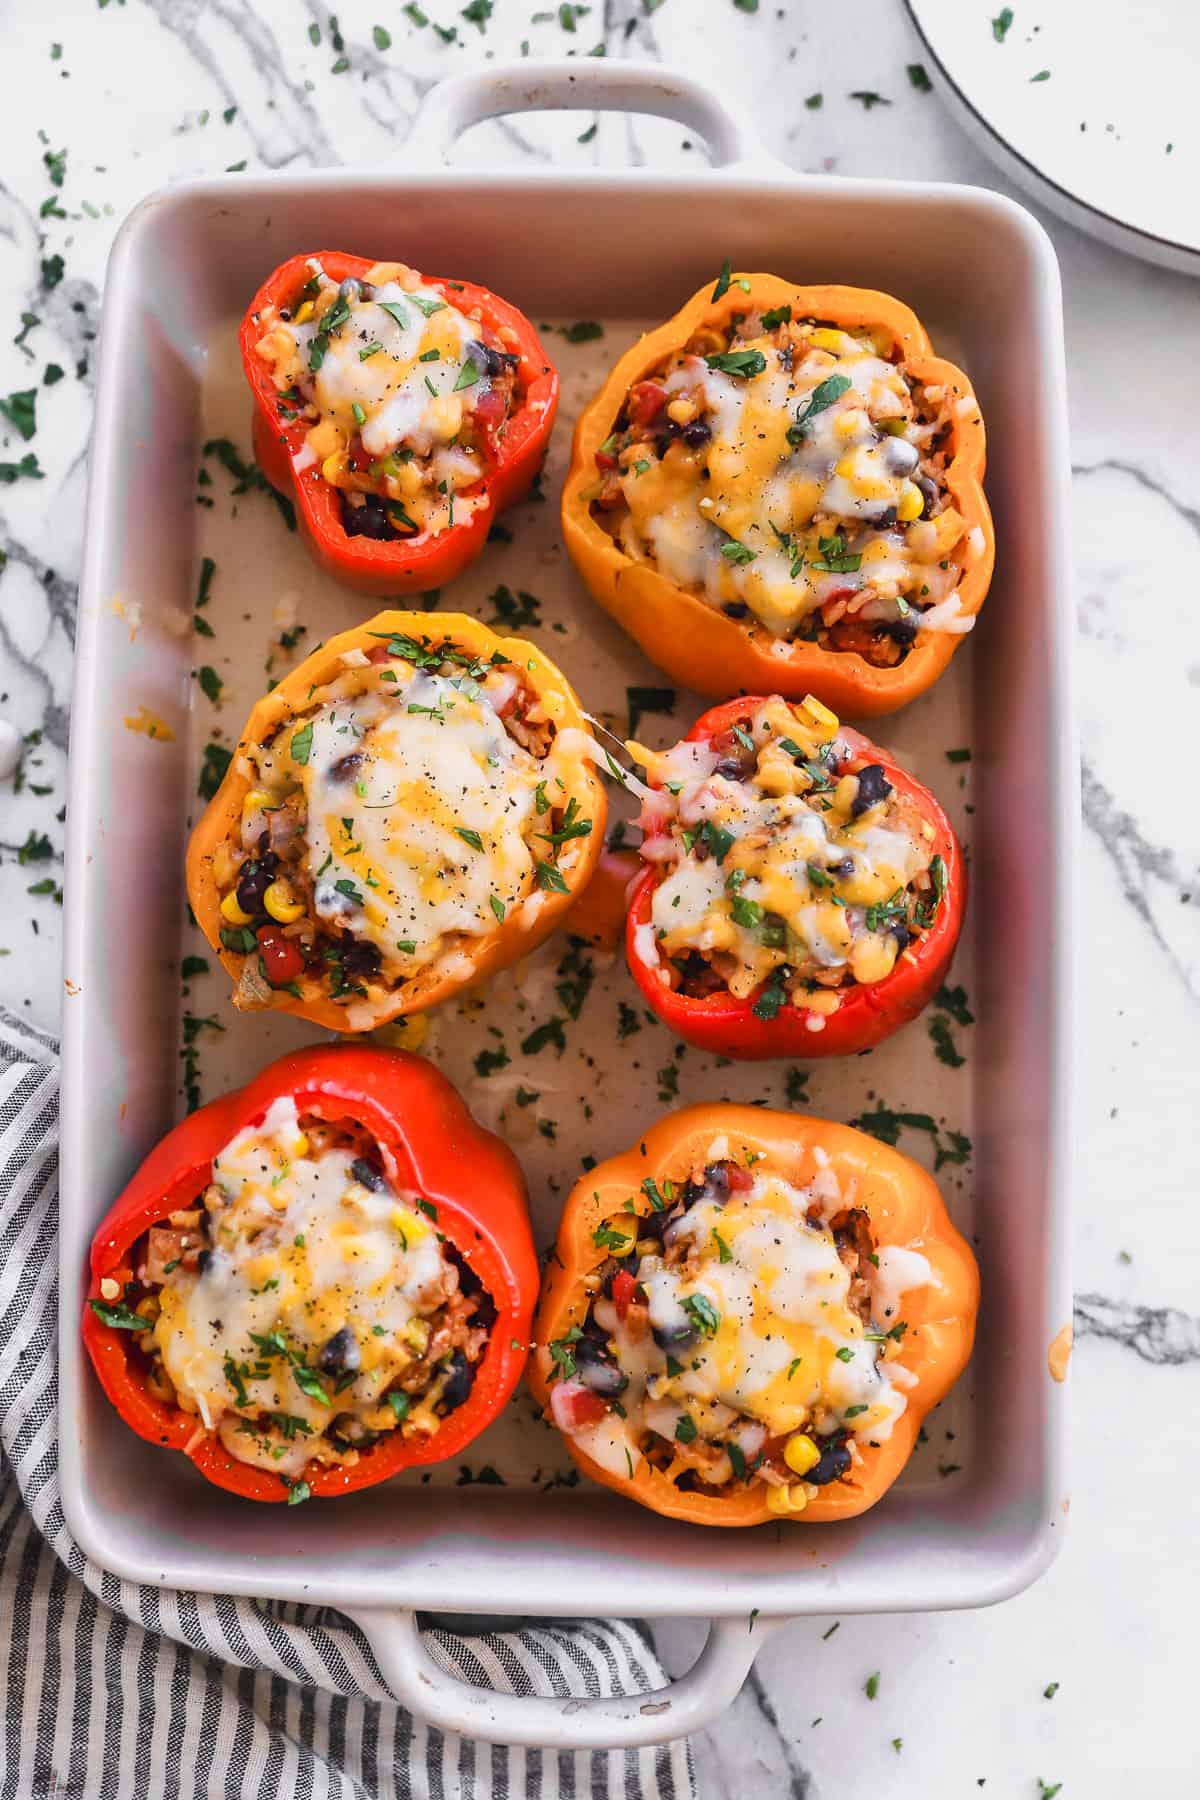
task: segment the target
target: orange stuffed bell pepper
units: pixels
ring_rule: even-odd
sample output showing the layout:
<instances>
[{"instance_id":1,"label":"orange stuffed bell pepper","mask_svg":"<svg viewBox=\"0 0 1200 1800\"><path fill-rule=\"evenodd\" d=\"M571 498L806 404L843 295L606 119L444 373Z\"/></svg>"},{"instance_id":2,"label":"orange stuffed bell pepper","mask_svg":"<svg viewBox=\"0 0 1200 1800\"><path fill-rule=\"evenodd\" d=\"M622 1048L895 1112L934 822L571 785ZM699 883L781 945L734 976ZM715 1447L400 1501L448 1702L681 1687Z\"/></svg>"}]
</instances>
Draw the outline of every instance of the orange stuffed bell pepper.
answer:
<instances>
[{"instance_id":1,"label":"orange stuffed bell pepper","mask_svg":"<svg viewBox=\"0 0 1200 1800\"><path fill-rule=\"evenodd\" d=\"M950 1222L932 1177L901 1153L844 1124L718 1102L691 1107L661 1118L630 1151L603 1162L581 1178L567 1202L535 1321L529 1383L584 1474L653 1510L690 1523L734 1527L781 1519L817 1522L854 1517L876 1503L905 1467L923 1418L959 1377L972 1351L979 1281L972 1252Z\"/></svg>"},{"instance_id":2,"label":"orange stuffed bell pepper","mask_svg":"<svg viewBox=\"0 0 1200 1800\"><path fill-rule=\"evenodd\" d=\"M538 1284L521 1168L503 1142L477 1125L452 1086L424 1059L376 1048L328 1047L297 1051L179 1123L150 1154L96 1231L83 1324L85 1343L104 1390L124 1421L143 1438L183 1452L209 1481L253 1500L294 1502L374 1485L403 1469L457 1455L499 1414L521 1375Z\"/></svg>"},{"instance_id":3,"label":"orange stuffed bell pepper","mask_svg":"<svg viewBox=\"0 0 1200 1800\"><path fill-rule=\"evenodd\" d=\"M626 929L627 959L642 996L666 1025L692 1046L734 1058L849 1056L874 1047L924 1009L946 977L963 921L967 879L958 841L937 799L883 751L810 697L794 706L778 697L728 701L704 713L681 743L662 753L629 747L646 766L651 786L644 805L642 855L648 866L631 900Z\"/></svg>"},{"instance_id":4,"label":"orange stuffed bell pepper","mask_svg":"<svg viewBox=\"0 0 1200 1800\"><path fill-rule=\"evenodd\" d=\"M291 257L269 276L245 314L239 337L243 363L255 399L254 446L258 464L276 488L295 499L311 551L328 574L368 595L391 596L432 589L452 580L481 552L496 515L527 492L544 458L557 406L558 377L529 321L516 308L475 284L422 276L401 263L378 263L334 251Z\"/></svg>"},{"instance_id":5,"label":"orange stuffed bell pepper","mask_svg":"<svg viewBox=\"0 0 1200 1800\"><path fill-rule=\"evenodd\" d=\"M938 678L984 602L992 572L994 532L982 488L986 441L978 404L962 371L933 354L925 331L908 307L884 294L843 287L797 287L772 275L731 276L727 267L714 289L706 288L625 354L579 420L561 506L565 544L586 586L662 670L699 693L723 698L733 691L815 695L837 711L869 717L903 707Z\"/></svg>"},{"instance_id":6,"label":"orange stuffed bell pepper","mask_svg":"<svg viewBox=\"0 0 1200 1800\"><path fill-rule=\"evenodd\" d=\"M552 930L590 877L603 843L607 800L588 756L594 745L577 699L561 672L532 643L499 636L466 615L386 612L320 646L255 705L220 788L192 834L187 861L188 894L196 920L235 982L235 1006L286 1010L336 1031L363 1031L433 1006L526 954Z\"/></svg>"}]
</instances>

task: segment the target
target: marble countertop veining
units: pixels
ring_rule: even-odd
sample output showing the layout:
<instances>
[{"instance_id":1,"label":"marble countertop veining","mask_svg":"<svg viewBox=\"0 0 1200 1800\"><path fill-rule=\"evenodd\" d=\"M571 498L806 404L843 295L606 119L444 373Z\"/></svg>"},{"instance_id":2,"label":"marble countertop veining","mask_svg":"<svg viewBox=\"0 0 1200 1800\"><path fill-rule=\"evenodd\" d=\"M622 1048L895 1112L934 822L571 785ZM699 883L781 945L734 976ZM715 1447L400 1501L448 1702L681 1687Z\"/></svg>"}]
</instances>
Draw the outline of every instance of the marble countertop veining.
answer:
<instances>
[{"instance_id":1,"label":"marble countertop veining","mask_svg":"<svg viewBox=\"0 0 1200 1800\"><path fill-rule=\"evenodd\" d=\"M1137 263L1047 219L1064 269L1070 378L1084 810L1080 960L1073 1446L1076 1492L1065 1549L1045 1579L1016 1600L987 1612L806 1621L772 1637L735 1708L694 1745L703 1800L888 1795L890 1800L932 1800L980 1793L988 1800L1095 1800L1134 1792L1168 1800L1196 1793L1195 1765L1179 1727L1193 1699L1187 1626L1200 1593L1200 1563L1190 1547L1190 1497L1200 1486L1200 1447L1189 1425L1200 1402L1199 1208L1191 1121L1200 1100L1200 810L1191 798L1192 721L1200 701L1200 652L1191 633L1200 527L1196 283ZM0 396L36 391L34 436L21 401L0 422L0 710L26 737L21 776L0 788L0 1001L48 1026L58 1019L65 752L95 340L105 258L118 222L147 190L190 173L395 159L421 94L444 73L522 53L653 57L707 79L754 116L772 151L797 168L1003 184L906 68L921 56L898 0L830 12L812 0L612 0L536 13L534 0L428 0L410 8L343 0L336 18L312 0L71 0L40 13L11 7L0 19L6 86L6 158L0 177ZM462 159L698 165L702 152L677 127L605 116L581 143L580 120L525 118L479 127ZM652 1628L670 1666L686 1666L700 1631L679 1622Z\"/></svg>"}]
</instances>

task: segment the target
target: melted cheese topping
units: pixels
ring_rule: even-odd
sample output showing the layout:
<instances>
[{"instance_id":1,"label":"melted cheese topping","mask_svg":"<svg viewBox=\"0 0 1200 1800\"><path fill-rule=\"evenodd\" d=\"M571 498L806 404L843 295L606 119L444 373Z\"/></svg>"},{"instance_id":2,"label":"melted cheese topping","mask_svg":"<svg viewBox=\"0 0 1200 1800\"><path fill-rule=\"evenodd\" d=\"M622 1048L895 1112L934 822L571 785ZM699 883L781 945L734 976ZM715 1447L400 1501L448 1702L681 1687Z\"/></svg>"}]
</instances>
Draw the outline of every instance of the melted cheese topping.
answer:
<instances>
[{"instance_id":1,"label":"melted cheese topping","mask_svg":"<svg viewBox=\"0 0 1200 1800\"><path fill-rule=\"evenodd\" d=\"M846 610L876 624L913 614L931 628L969 630L953 597L960 571L945 562L966 529L960 515L949 506L914 530L925 501L911 478L936 429L915 418L911 391L901 369L877 353L869 338L805 322L735 340L734 353L752 373L738 374L695 355L682 355L659 381L673 405L707 422L712 438L694 449L677 438L662 457L649 456L646 442L634 442L620 452L620 486L630 514L620 537L628 554L651 559L670 580L718 605L743 604L775 635L793 636L811 613L835 596L849 596ZM941 611L924 622L914 608L937 606Z\"/></svg>"},{"instance_id":2,"label":"melted cheese topping","mask_svg":"<svg viewBox=\"0 0 1200 1800\"><path fill-rule=\"evenodd\" d=\"M207 1428L217 1428L230 1453L287 1474L303 1466L332 1417L349 1414L375 1432L397 1427L397 1413L382 1397L426 1347L426 1319L457 1286L457 1272L447 1262L432 1225L411 1194L371 1190L354 1177L352 1151L331 1147L311 1155L291 1097L275 1101L260 1124L237 1133L213 1161L213 1181L223 1203L214 1218L211 1252L203 1273L177 1268L164 1281L153 1339L182 1405L198 1412ZM336 1377L321 1371L321 1350L335 1334L348 1329L353 1336L359 1373L338 1393ZM262 1443L241 1424L267 1412L288 1423L264 1430Z\"/></svg>"},{"instance_id":3,"label":"melted cheese topping","mask_svg":"<svg viewBox=\"0 0 1200 1800\"><path fill-rule=\"evenodd\" d=\"M933 829L889 787L881 800L862 808L858 776L837 774L845 753L835 716L810 698L794 710L780 698L762 703L742 729L756 760L744 781L719 773L720 757L709 742L683 744L662 755L634 750L673 803L668 838L648 836L643 851L665 872L652 898L651 917L659 957L696 950L715 963L733 994L744 999L783 965L808 977L835 978L810 998L832 1010L838 976L862 983L881 980L891 971L910 923L909 887L931 867Z\"/></svg>"},{"instance_id":4,"label":"melted cheese topping","mask_svg":"<svg viewBox=\"0 0 1200 1800\"><path fill-rule=\"evenodd\" d=\"M533 888L535 870L530 842L542 765L510 737L493 703L492 690L468 678L415 671L388 696L377 689L323 707L311 716L311 744L301 773L306 803L306 857L317 919L339 922L378 947L388 967L407 977L437 958L449 935L488 936ZM511 688L510 677L489 676L494 688Z\"/></svg>"},{"instance_id":5,"label":"melted cheese topping","mask_svg":"<svg viewBox=\"0 0 1200 1800\"><path fill-rule=\"evenodd\" d=\"M701 1197L667 1230L667 1247L686 1250L686 1261L669 1264L658 1256L642 1256L637 1278L648 1294L650 1326L676 1348L664 1350L631 1308L623 1322L611 1302L599 1301L594 1312L629 1383L620 1398L627 1419L612 1415L574 1434L587 1452L623 1474L641 1459L639 1441L647 1427L670 1442L736 1443L750 1463L766 1440L808 1431L823 1437L842 1430L859 1443L883 1444L904 1412L913 1378L900 1361L899 1305L905 1293L931 1280L927 1259L907 1249L882 1248L871 1282L871 1324L866 1327L849 1302L851 1279L826 1222L846 1205L830 1169L825 1169L803 1190L770 1172L757 1174L751 1187L721 1202ZM805 1216L816 1205L821 1209L815 1224ZM620 1229L624 1214L610 1221Z\"/></svg>"},{"instance_id":6,"label":"melted cheese topping","mask_svg":"<svg viewBox=\"0 0 1200 1800\"><path fill-rule=\"evenodd\" d=\"M298 390L321 414L296 462L298 472L316 463L335 485L351 487L344 452L356 437L387 493L423 527L439 531L469 515L473 502L462 499L455 510L452 495L479 482L486 470L482 455L457 444L467 413L488 388L487 354L479 344L481 326L449 302L443 293L401 265L378 266L371 275L389 274L365 300L357 283L338 285L328 279L315 258L310 264L319 292L288 320L273 319L256 348L270 365L278 391Z\"/></svg>"}]
</instances>

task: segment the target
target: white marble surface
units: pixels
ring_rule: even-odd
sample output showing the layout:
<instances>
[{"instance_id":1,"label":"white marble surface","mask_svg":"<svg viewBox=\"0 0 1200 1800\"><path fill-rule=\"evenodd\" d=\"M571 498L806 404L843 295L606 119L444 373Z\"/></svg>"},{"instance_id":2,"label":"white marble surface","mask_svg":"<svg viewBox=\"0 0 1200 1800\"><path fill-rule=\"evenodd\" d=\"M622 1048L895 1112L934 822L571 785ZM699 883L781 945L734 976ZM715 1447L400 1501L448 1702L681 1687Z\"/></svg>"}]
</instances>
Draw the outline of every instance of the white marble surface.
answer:
<instances>
[{"instance_id":1,"label":"white marble surface","mask_svg":"<svg viewBox=\"0 0 1200 1800\"><path fill-rule=\"evenodd\" d=\"M772 1638L734 1711L695 1743L701 1795L822 1800L879 1793L901 1800L984 1794L986 1800L1035 1800L1044 1791L1093 1800L1134 1793L1170 1800L1197 1792L1194 1756L1182 1727L1192 1703L1191 1620L1200 1590L1192 1527L1200 1465L1193 1422L1200 1399L1200 1318L1194 1273L1200 1237L1192 1131L1199 1095L1196 1018L1200 984L1200 823L1189 729L1200 701L1193 570L1200 547L1196 284L1131 261L1047 220L1064 266L1071 393L1085 821L1082 863L1078 1207L1074 1238L1077 1346L1073 1362L1075 1498L1065 1552L1043 1581L1019 1599L982 1613L804 1622ZM38 385L37 435L27 443L0 428L0 467L32 451L45 475L0 486L0 711L28 735L20 791L0 786L0 1000L47 1025L58 1017L61 851L70 668L92 381L90 365L105 258L117 222L148 188L192 172L395 158L418 98L437 76L497 56L591 51L655 57L720 83L729 100L752 111L772 150L798 168L998 183L930 94L910 86L905 66L920 57L897 0L837 10L800 0L747 13L730 0L611 0L580 12L574 35L554 19L532 24L533 0L499 0L484 32L445 0L422 1L462 42L447 45L376 0L343 0L343 70L324 6L276 0L73 0L0 13L7 151L0 177L0 395ZM696 162L680 130L606 119L586 146L558 120L480 128L473 149L489 158ZM677 1624L655 1628L671 1666L687 1663L698 1633ZM876 90L893 104L865 108L848 90ZM972 0L985 31L991 0ZM41 386L50 363L65 376Z\"/></svg>"}]
</instances>

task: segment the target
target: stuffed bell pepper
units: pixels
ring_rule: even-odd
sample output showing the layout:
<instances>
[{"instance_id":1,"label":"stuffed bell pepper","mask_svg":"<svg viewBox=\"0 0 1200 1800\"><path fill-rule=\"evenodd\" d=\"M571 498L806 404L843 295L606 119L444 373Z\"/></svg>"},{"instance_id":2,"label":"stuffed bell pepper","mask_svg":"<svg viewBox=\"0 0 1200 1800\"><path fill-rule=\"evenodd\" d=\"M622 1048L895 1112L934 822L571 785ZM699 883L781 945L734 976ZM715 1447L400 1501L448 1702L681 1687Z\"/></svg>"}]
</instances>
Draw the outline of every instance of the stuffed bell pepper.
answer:
<instances>
[{"instance_id":1,"label":"stuffed bell pepper","mask_svg":"<svg viewBox=\"0 0 1200 1800\"><path fill-rule=\"evenodd\" d=\"M326 1047L289 1054L238 1090L188 1116L152 1151L104 1220L93 1242L83 1336L102 1386L124 1421L144 1439L184 1452L209 1481L251 1499L292 1502L373 1485L410 1466L438 1461L462 1451L502 1409L521 1374L538 1283L521 1169L504 1144L476 1124L451 1085L424 1059L381 1049Z\"/></svg>"},{"instance_id":2,"label":"stuffed bell pepper","mask_svg":"<svg viewBox=\"0 0 1200 1800\"><path fill-rule=\"evenodd\" d=\"M548 934L587 883L603 843L606 800L588 753L595 747L576 697L560 671L529 642L498 636L466 616L389 612L325 642L255 706L220 788L193 833L187 863L188 894L197 922L235 982L234 1004L243 1009L278 1008L338 1031L363 1031L434 1005L527 953Z\"/></svg>"},{"instance_id":3,"label":"stuffed bell pepper","mask_svg":"<svg viewBox=\"0 0 1200 1800\"><path fill-rule=\"evenodd\" d=\"M702 290L674 318L630 348L579 421L561 507L565 543L586 586L662 670L698 692L722 698L732 691L814 694L836 710L869 717L903 706L938 678L984 602L993 564L993 530L983 491L985 429L967 377L933 353L923 327L908 307L881 293L842 287L799 288L771 275L732 276L726 268L715 288Z\"/></svg>"},{"instance_id":4,"label":"stuffed bell pepper","mask_svg":"<svg viewBox=\"0 0 1200 1800\"><path fill-rule=\"evenodd\" d=\"M778 697L731 700L704 713L683 741L661 754L629 745L648 770L641 853L648 866L633 894L625 931L629 967L647 1003L676 1035L700 1049L739 1058L847 1056L871 1048L922 1011L945 977L962 925L966 884L962 856L952 828L934 797L880 748L848 727L811 695L795 706Z\"/></svg>"},{"instance_id":5,"label":"stuffed bell pepper","mask_svg":"<svg viewBox=\"0 0 1200 1800\"><path fill-rule=\"evenodd\" d=\"M402 263L375 263L336 252L292 257L273 272L253 300L240 329L242 358L255 401L254 455L269 480L298 504L300 519L316 558L329 574L364 593L386 597L439 587L456 576L480 553L497 514L526 493L544 458L557 406L558 378L531 324L517 309L475 284L422 276Z\"/></svg>"},{"instance_id":6,"label":"stuffed bell pepper","mask_svg":"<svg viewBox=\"0 0 1200 1800\"><path fill-rule=\"evenodd\" d=\"M529 1383L584 1474L647 1507L690 1523L733 1527L780 1519L816 1522L854 1517L876 1503L902 1471L924 1417L958 1379L972 1351L979 1279L971 1251L949 1220L932 1177L899 1152L848 1126L750 1107L712 1103L661 1118L637 1146L586 1173L567 1202L535 1322Z\"/></svg>"}]
</instances>

